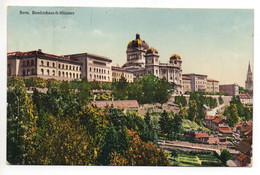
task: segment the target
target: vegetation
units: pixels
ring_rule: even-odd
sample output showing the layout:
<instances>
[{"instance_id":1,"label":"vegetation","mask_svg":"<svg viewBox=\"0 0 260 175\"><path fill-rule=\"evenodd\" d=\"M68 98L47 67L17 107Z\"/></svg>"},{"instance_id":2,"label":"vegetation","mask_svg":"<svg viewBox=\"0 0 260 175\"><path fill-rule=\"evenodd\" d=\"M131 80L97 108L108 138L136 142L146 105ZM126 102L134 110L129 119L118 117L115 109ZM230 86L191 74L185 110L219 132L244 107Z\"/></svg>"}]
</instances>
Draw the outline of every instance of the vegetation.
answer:
<instances>
[{"instance_id":1,"label":"vegetation","mask_svg":"<svg viewBox=\"0 0 260 175\"><path fill-rule=\"evenodd\" d=\"M8 79L7 105L7 127L8 131L7 136L7 160L10 164L19 165L17 164L36 165L40 164L47 165L145 165L168 165L168 161L166 153L155 145L157 138L156 122L151 118L149 113L147 113L145 119L138 113L131 111L125 113L121 110L112 107L101 109L88 104L91 100L91 96L90 89L97 88L100 84L96 82L90 83L86 80L69 82L52 80L26 80L19 78ZM25 80L31 86L48 87L47 93L43 93L34 88L33 94L27 94L26 89ZM39 81L45 85L39 85Z\"/></svg>"}]
</instances>

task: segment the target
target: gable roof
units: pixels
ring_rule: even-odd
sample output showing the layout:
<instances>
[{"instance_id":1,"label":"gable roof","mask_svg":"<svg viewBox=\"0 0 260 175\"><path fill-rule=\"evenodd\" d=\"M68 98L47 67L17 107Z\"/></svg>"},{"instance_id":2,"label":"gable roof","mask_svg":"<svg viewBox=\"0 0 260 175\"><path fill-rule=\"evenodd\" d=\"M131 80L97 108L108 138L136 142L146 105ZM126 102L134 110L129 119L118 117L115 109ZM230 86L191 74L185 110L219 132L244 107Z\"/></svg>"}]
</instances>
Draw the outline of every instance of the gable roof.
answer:
<instances>
[{"instance_id":1,"label":"gable roof","mask_svg":"<svg viewBox=\"0 0 260 175\"><path fill-rule=\"evenodd\" d=\"M195 138L208 138L209 136L207 133L203 132L198 132L200 133L195 132L194 135L195 133Z\"/></svg>"},{"instance_id":2,"label":"gable roof","mask_svg":"<svg viewBox=\"0 0 260 175\"><path fill-rule=\"evenodd\" d=\"M242 162L242 161L246 159L248 157L246 155L242 153L242 154L237 157L238 160Z\"/></svg>"},{"instance_id":3,"label":"gable roof","mask_svg":"<svg viewBox=\"0 0 260 175\"><path fill-rule=\"evenodd\" d=\"M220 127L219 130L221 133L232 134L233 132L231 128L229 127Z\"/></svg>"},{"instance_id":4,"label":"gable roof","mask_svg":"<svg viewBox=\"0 0 260 175\"><path fill-rule=\"evenodd\" d=\"M213 122L218 124L219 123L224 120L222 118L216 117L213 121Z\"/></svg>"}]
</instances>

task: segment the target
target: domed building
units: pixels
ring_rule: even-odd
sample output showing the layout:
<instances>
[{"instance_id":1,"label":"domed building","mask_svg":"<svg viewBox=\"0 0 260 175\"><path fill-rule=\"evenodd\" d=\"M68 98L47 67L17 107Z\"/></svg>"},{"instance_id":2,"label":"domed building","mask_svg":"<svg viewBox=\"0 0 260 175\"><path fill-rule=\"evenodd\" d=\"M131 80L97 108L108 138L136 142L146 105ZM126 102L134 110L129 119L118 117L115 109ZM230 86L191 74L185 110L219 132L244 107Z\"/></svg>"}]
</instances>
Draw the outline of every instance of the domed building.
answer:
<instances>
[{"instance_id":1,"label":"domed building","mask_svg":"<svg viewBox=\"0 0 260 175\"><path fill-rule=\"evenodd\" d=\"M172 54L170 57L169 63L160 63L160 57L159 53L155 48L151 47L149 47L148 43L141 39L139 34L136 34L136 39L131 41L128 43L126 52L127 56L127 61L123 66L126 70L131 71L134 75L134 81L135 81L140 77L146 74L152 74L160 78L165 78L168 82L172 82L175 83L175 94L182 94L182 71L181 64L182 66L182 61L180 56L176 54Z\"/></svg>"}]
</instances>

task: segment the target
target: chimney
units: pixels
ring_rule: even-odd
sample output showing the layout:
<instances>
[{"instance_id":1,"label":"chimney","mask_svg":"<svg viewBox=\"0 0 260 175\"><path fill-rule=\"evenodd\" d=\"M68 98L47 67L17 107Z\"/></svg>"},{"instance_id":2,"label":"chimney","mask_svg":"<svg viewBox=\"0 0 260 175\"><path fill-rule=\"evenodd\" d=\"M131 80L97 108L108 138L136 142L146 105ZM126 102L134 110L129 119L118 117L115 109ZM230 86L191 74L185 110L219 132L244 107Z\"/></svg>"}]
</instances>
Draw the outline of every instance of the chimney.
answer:
<instances>
[{"instance_id":1,"label":"chimney","mask_svg":"<svg viewBox=\"0 0 260 175\"><path fill-rule=\"evenodd\" d=\"M137 32L136 37L136 39L140 39L140 36Z\"/></svg>"}]
</instances>

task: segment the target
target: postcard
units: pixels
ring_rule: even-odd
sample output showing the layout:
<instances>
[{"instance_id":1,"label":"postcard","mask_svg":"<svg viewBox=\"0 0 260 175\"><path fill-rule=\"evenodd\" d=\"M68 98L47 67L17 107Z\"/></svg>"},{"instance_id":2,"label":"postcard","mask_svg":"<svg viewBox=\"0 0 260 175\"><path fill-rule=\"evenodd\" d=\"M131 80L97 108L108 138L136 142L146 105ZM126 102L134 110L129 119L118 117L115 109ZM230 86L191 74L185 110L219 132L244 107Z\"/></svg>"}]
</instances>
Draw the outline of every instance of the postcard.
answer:
<instances>
[{"instance_id":1,"label":"postcard","mask_svg":"<svg viewBox=\"0 0 260 175\"><path fill-rule=\"evenodd\" d=\"M15 6L8 7L7 24L7 135L6 161L8 165L60 165L121 166L172 166L205 167L252 167L253 98L254 52L254 11L250 9L198 9L142 8L72 7Z\"/></svg>"}]
</instances>

